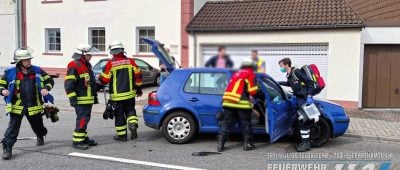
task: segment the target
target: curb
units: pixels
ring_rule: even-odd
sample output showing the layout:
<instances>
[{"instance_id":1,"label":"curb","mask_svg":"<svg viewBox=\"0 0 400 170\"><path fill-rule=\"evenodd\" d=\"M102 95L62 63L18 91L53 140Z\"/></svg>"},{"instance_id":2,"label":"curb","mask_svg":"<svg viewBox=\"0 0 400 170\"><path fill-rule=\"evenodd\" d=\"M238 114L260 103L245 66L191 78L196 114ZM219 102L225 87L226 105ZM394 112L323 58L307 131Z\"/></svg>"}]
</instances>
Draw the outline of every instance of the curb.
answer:
<instances>
[{"instance_id":1,"label":"curb","mask_svg":"<svg viewBox=\"0 0 400 170\"><path fill-rule=\"evenodd\" d=\"M396 142L400 142L400 138L394 138L386 137L370 136L357 135L351 134L345 134L342 136L347 137L355 138L366 139L370 140L383 141Z\"/></svg>"}]
</instances>

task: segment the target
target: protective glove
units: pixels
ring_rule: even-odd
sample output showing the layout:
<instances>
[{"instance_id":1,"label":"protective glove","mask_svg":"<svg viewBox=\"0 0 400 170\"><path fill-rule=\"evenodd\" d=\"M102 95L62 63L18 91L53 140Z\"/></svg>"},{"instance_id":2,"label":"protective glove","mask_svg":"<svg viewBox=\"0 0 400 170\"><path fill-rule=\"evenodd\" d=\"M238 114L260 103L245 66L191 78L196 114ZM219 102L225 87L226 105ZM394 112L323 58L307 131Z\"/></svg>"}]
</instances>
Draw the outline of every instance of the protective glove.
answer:
<instances>
[{"instance_id":1,"label":"protective glove","mask_svg":"<svg viewBox=\"0 0 400 170\"><path fill-rule=\"evenodd\" d=\"M308 96L307 99L306 104L307 106L312 104L314 102L312 98L312 96Z\"/></svg>"},{"instance_id":2,"label":"protective glove","mask_svg":"<svg viewBox=\"0 0 400 170\"><path fill-rule=\"evenodd\" d=\"M136 93L137 97L141 97L143 93L141 88L137 88Z\"/></svg>"},{"instance_id":3,"label":"protective glove","mask_svg":"<svg viewBox=\"0 0 400 170\"><path fill-rule=\"evenodd\" d=\"M77 99L75 98L70 98L69 101L70 101L70 105L71 107L75 107L77 104Z\"/></svg>"}]
</instances>

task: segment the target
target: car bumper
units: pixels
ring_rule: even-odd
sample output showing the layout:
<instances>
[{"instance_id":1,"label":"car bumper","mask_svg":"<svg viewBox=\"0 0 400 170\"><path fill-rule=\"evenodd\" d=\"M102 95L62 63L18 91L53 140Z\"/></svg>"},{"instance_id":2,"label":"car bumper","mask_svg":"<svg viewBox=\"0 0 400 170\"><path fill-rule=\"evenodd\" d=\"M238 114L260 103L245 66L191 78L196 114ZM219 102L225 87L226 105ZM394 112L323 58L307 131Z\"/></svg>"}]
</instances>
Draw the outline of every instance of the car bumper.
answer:
<instances>
[{"instance_id":1,"label":"car bumper","mask_svg":"<svg viewBox=\"0 0 400 170\"><path fill-rule=\"evenodd\" d=\"M160 128L160 123L161 117L160 113L161 107L156 106L152 106L146 105L143 109L143 113L144 121L145 125L151 128L158 129Z\"/></svg>"},{"instance_id":2,"label":"car bumper","mask_svg":"<svg viewBox=\"0 0 400 170\"><path fill-rule=\"evenodd\" d=\"M347 116L342 116L338 117L335 117L334 120L334 129L332 138L333 137L338 137L344 135L347 130L349 126L350 118Z\"/></svg>"}]
</instances>

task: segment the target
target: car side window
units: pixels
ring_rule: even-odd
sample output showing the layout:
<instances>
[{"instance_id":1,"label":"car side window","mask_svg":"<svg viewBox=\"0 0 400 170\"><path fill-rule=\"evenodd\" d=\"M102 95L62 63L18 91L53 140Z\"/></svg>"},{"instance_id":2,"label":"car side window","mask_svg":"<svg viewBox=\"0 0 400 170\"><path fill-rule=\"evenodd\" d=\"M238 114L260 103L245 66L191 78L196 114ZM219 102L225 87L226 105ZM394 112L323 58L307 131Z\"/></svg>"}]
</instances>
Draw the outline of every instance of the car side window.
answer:
<instances>
[{"instance_id":1,"label":"car side window","mask_svg":"<svg viewBox=\"0 0 400 170\"><path fill-rule=\"evenodd\" d=\"M188 93L199 93L199 85L200 77L200 73L192 73L190 77L187 80L184 87L184 91Z\"/></svg>"},{"instance_id":2,"label":"car side window","mask_svg":"<svg viewBox=\"0 0 400 170\"><path fill-rule=\"evenodd\" d=\"M141 70L148 70L149 68L149 66L147 64L140 60L135 60L135 62Z\"/></svg>"},{"instance_id":3,"label":"car side window","mask_svg":"<svg viewBox=\"0 0 400 170\"><path fill-rule=\"evenodd\" d=\"M107 60L102 60L102 61L96 64L93 68L95 70L103 70L103 69L105 66L107 62Z\"/></svg>"},{"instance_id":4,"label":"car side window","mask_svg":"<svg viewBox=\"0 0 400 170\"><path fill-rule=\"evenodd\" d=\"M267 78L262 78L262 82L263 84L266 88L267 92L270 97L271 102L275 103L279 103L281 101L285 99L283 94L279 87L271 80Z\"/></svg>"},{"instance_id":5,"label":"car side window","mask_svg":"<svg viewBox=\"0 0 400 170\"><path fill-rule=\"evenodd\" d=\"M188 93L213 94L211 95L221 95L223 94L228 83L227 74L225 73L192 73L188 80L186 82L184 87L184 91Z\"/></svg>"}]
</instances>

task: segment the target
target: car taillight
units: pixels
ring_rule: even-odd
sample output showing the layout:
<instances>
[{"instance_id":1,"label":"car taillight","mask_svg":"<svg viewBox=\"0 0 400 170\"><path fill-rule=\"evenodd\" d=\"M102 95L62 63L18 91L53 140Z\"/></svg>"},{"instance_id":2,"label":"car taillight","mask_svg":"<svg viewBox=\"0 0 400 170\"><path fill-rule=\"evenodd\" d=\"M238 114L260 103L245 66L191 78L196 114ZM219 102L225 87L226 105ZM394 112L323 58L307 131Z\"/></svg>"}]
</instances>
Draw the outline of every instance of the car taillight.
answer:
<instances>
[{"instance_id":1,"label":"car taillight","mask_svg":"<svg viewBox=\"0 0 400 170\"><path fill-rule=\"evenodd\" d=\"M151 91L148 95L148 105L155 106L160 106L160 103L157 98L157 94L154 90L152 93Z\"/></svg>"}]
</instances>

